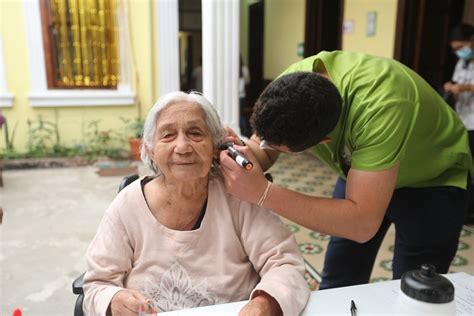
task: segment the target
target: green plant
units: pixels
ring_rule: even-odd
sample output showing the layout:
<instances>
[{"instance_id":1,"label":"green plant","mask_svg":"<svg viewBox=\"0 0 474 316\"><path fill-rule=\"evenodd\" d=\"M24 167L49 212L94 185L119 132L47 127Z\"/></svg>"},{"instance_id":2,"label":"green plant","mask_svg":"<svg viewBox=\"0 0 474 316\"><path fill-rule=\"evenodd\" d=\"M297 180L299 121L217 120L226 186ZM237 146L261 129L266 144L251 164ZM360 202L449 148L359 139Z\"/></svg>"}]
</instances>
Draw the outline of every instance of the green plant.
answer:
<instances>
[{"instance_id":1,"label":"green plant","mask_svg":"<svg viewBox=\"0 0 474 316\"><path fill-rule=\"evenodd\" d=\"M138 117L134 119L130 119L122 117L120 117L120 120L125 123L125 129L130 132L129 133L129 137L137 138L141 138L142 136L145 120L142 118Z\"/></svg>"},{"instance_id":2,"label":"green plant","mask_svg":"<svg viewBox=\"0 0 474 316\"><path fill-rule=\"evenodd\" d=\"M59 138L57 124L55 123L44 120L41 115L38 115L37 121L27 120L28 128L28 150L27 157L37 157L35 158L51 156L54 152L53 148L57 148L60 146L58 142ZM53 136L56 136L56 142L53 141Z\"/></svg>"},{"instance_id":3,"label":"green plant","mask_svg":"<svg viewBox=\"0 0 474 316\"><path fill-rule=\"evenodd\" d=\"M18 124L18 122L17 121L14 127L11 135L10 137L9 131L8 122L6 118L2 113L0 110L0 130L4 129L5 144L6 148L6 152L13 153L14 151L13 141L14 139L16 128Z\"/></svg>"},{"instance_id":4,"label":"green plant","mask_svg":"<svg viewBox=\"0 0 474 316\"><path fill-rule=\"evenodd\" d=\"M112 130L103 130L99 129L100 120L94 120L89 123L89 128L91 131L87 133L89 139L86 151L87 158L92 161L97 159L100 156L106 156L110 158L115 159L123 158L125 154L122 148L122 140L119 133Z\"/></svg>"},{"instance_id":5,"label":"green plant","mask_svg":"<svg viewBox=\"0 0 474 316\"><path fill-rule=\"evenodd\" d=\"M4 151L0 153L0 160L7 160L20 159L25 157L25 154L17 152L17 151L13 149L14 150L4 150Z\"/></svg>"}]
</instances>

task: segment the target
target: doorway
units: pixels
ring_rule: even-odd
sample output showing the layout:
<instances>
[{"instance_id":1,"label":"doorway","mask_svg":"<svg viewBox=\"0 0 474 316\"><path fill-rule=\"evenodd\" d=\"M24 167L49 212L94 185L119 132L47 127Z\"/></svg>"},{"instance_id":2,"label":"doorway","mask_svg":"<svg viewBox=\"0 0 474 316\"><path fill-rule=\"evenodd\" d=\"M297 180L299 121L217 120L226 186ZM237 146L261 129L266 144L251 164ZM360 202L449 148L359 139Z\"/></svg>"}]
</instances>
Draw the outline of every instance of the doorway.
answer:
<instances>
[{"instance_id":1,"label":"doorway","mask_svg":"<svg viewBox=\"0 0 474 316\"><path fill-rule=\"evenodd\" d=\"M201 1L187 0L179 0L178 6L179 22L179 36L180 86L182 91L196 90L202 93L202 37L201 14Z\"/></svg>"},{"instance_id":2,"label":"doorway","mask_svg":"<svg viewBox=\"0 0 474 316\"><path fill-rule=\"evenodd\" d=\"M305 34L304 49L304 58L309 57L314 55L323 50L329 51L336 50L340 50L342 47L342 29L344 9L344 0L335 0L331 1L317 0L306 0Z\"/></svg>"},{"instance_id":3,"label":"doorway","mask_svg":"<svg viewBox=\"0 0 474 316\"><path fill-rule=\"evenodd\" d=\"M449 0L451 1L439 0L428 1L422 0L398 0L394 58L406 65L415 71L421 76L434 88L438 90L442 87L443 83L450 80L456 61L456 57L452 53L449 44L449 33L451 29L462 21L465 2L464 0Z\"/></svg>"}]
</instances>

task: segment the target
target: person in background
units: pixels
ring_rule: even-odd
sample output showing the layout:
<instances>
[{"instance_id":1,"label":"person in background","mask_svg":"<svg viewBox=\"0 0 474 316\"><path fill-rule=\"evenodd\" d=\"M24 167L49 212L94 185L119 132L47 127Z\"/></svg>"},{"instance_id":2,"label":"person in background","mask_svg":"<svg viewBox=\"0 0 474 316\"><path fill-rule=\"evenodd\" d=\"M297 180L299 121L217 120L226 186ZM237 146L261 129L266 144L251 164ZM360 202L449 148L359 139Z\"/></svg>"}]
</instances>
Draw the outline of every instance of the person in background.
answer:
<instances>
[{"instance_id":1,"label":"person in background","mask_svg":"<svg viewBox=\"0 0 474 316\"><path fill-rule=\"evenodd\" d=\"M444 84L444 90L453 94L456 100L455 109L468 130L470 143L471 152L474 153L474 51L474 27L466 24L462 24L452 29L450 45L458 59L451 81Z\"/></svg>"},{"instance_id":2,"label":"person in background","mask_svg":"<svg viewBox=\"0 0 474 316\"><path fill-rule=\"evenodd\" d=\"M240 118L239 121L239 125L241 130L241 134L248 137L251 136L251 129L249 121L246 114L247 105L246 92L246 87L250 82L250 73L248 67L243 63L242 56L240 56L239 65L239 114Z\"/></svg>"},{"instance_id":3,"label":"person in background","mask_svg":"<svg viewBox=\"0 0 474 316\"><path fill-rule=\"evenodd\" d=\"M87 315L135 315L139 312L168 311L245 300L249 300L238 315L300 315L309 296L309 289L304 278L304 262L293 236L277 216L268 210L234 198L225 192L218 163L218 145L225 140L225 132L217 113L210 103L199 93L172 92L161 97L149 112L145 122L141 158L153 171L153 175L143 177L129 185L120 192L107 210L87 251L87 269L84 279L84 308Z\"/></svg>"},{"instance_id":4,"label":"person in background","mask_svg":"<svg viewBox=\"0 0 474 316\"><path fill-rule=\"evenodd\" d=\"M380 245L390 225L394 223L396 234L392 267L394 279L400 278L404 272L418 268L425 263L433 264L439 273L446 273L456 252L463 223L468 196L466 189L471 158L466 130L458 116L429 84L413 71L395 60L359 53L335 51L320 53L290 66L282 75L267 86L256 102L251 120L255 133L244 147L234 146L255 163L251 171L243 171L235 166L230 158L221 152L221 167L227 191L236 197L271 209L276 213L310 229L331 236L327 249L320 289L325 289L367 283ZM268 182L261 171L268 169L282 152L291 154L309 150L339 174L332 198L306 195ZM241 144L233 131L227 131L237 144Z\"/></svg>"},{"instance_id":5,"label":"person in background","mask_svg":"<svg viewBox=\"0 0 474 316\"><path fill-rule=\"evenodd\" d=\"M193 69L191 77L192 77L191 89L202 93L203 89L203 76L202 61L202 57L200 57L199 61L199 65L197 66Z\"/></svg>"},{"instance_id":6,"label":"person in background","mask_svg":"<svg viewBox=\"0 0 474 316\"><path fill-rule=\"evenodd\" d=\"M469 142L471 154L474 154L474 52L474 27L467 24L460 24L452 30L450 38L450 46L458 58L458 61L455 67L451 81L444 84L444 90L453 96L455 101L455 109L461 119L468 130ZM465 222L468 223L474 223L474 187L471 183L470 192L470 200Z\"/></svg>"}]
</instances>

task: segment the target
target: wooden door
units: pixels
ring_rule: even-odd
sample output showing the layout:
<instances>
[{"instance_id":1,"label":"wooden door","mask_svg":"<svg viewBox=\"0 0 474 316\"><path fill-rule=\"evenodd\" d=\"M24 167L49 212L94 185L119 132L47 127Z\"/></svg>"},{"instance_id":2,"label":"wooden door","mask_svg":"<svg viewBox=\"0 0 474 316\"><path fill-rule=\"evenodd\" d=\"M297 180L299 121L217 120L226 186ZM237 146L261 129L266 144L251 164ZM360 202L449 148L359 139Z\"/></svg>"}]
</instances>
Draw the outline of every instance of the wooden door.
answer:
<instances>
[{"instance_id":1,"label":"wooden door","mask_svg":"<svg viewBox=\"0 0 474 316\"><path fill-rule=\"evenodd\" d=\"M436 89L440 88L442 84L450 79L456 60L449 46L449 33L453 26L461 22L464 8L464 0L398 0L394 58L408 66L414 70Z\"/></svg>"},{"instance_id":2,"label":"wooden door","mask_svg":"<svg viewBox=\"0 0 474 316\"><path fill-rule=\"evenodd\" d=\"M323 50L329 51L336 50L340 50L342 47L342 27L344 0L334 0L330 1L326 0L306 0L305 36L304 51L304 57L308 57L314 55Z\"/></svg>"},{"instance_id":3,"label":"wooden door","mask_svg":"<svg viewBox=\"0 0 474 316\"><path fill-rule=\"evenodd\" d=\"M248 65L251 81L247 93L247 104L254 106L253 105L264 87L263 69L264 61L264 0L249 5L248 10L249 23L248 28Z\"/></svg>"}]
</instances>

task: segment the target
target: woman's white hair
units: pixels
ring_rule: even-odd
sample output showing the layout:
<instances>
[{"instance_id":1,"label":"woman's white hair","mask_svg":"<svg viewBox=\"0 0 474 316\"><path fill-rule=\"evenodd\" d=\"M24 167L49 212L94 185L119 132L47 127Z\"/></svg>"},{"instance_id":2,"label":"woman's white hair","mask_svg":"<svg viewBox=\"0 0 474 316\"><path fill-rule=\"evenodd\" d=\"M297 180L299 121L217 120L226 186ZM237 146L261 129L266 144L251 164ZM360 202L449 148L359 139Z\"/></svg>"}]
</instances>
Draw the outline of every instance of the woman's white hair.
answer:
<instances>
[{"instance_id":1,"label":"woman's white hair","mask_svg":"<svg viewBox=\"0 0 474 316\"><path fill-rule=\"evenodd\" d=\"M161 112L169 106L176 103L185 102L193 104L199 107L203 110L206 122L211 132L215 148L222 142L225 136L225 131L217 112L211 103L203 96L198 92L194 92L187 93L179 91L180 92L171 92L161 97L150 110L146 118L144 126L141 149L141 160L157 175L161 174L161 172L157 165L154 164L149 155L149 153L155 146L156 123L159 117ZM218 162L214 160L212 169L217 170Z\"/></svg>"}]
</instances>

